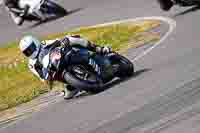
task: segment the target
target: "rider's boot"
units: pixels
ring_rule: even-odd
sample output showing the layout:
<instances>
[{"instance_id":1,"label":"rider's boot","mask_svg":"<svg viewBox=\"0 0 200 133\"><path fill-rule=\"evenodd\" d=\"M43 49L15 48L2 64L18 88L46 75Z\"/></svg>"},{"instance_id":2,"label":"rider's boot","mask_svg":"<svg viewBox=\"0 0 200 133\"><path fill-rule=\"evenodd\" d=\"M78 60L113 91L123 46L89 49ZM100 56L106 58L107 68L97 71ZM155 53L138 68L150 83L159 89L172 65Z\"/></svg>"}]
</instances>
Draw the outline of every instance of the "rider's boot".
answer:
<instances>
[{"instance_id":1,"label":"rider's boot","mask_svg":"<svg viewBox=\"0 0 200 133\"><path fill-rule=\"evenodd\" d=\"M10 12L10 15L13 20L15 23L15 24L20 25L22 25L24 21L24 19L20 16L19 16L16 14L12 12Z\"/></svg>"},{"instance_id":2,"label":"rider's boot","mask_svg":"<svg viewBox=\"0 0 200 133\"><path fill-rule=\"evenodd\" d=\"M64 99L72 99L75 95L79 93L80 90L70 85L66 85L63 92L64 92Z\"/></svg>"},{"instance_id":3,"label":"rider's boot","mask_svg":"<svg viewBox=\"0 0 200 133\"><path fill-rule=\"evenodd\" d=\"M165 11L169 11L175 3L173 2L175 1L169 0L157 0L159 4L161 9Z\"/></svg>"}]
</instances>

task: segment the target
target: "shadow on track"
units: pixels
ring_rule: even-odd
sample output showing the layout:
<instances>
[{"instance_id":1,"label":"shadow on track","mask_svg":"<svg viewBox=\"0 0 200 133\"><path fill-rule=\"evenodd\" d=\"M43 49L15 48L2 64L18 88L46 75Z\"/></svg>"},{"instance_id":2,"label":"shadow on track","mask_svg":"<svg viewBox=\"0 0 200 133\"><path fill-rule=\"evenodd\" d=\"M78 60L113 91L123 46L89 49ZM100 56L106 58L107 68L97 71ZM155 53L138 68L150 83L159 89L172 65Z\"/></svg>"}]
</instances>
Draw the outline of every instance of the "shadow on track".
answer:
<instances>
[{"instance_id":1,"label":"shadow on track","mask_svg":"<svg viewBox=\"0 0 200 133\"><path fill-rule=\"evenodd\" d=\"M72 99L78 99L86 97L92 95L97 95L115 86L123 82L125 82L142 74L145 72L147 72L151 70L152 69L143 69L136 71L134 75L128 78L122 79L117 79L110 82L104 85L104 86L101 91L98 92L94 94L84 93L82 93L74 98Z\"/></svg>"},{"instance_id":2,"label":"shadow on track","mask_svg":"<svg viewBox=\"0 0 200 133\"><path fill-rule=\"evenodd\" d=\"M189 13L194 12L200 9L200 6L193 6L193 7L186 10L182 12L178 13L173 16L175 18L179 16L181 16Z\"/></svg>"},{"instance_id":3,"label":"shadow on track","mask_svg":"<svg viewBox=\"0 0 200 133\"><path fill-rule=\"evenodd\" d=\"M50 23L48 22L55 21L56 20L64 17L72 14L78 12L82 10L84 8L76 8L78 9L74 9L69 11L68 10L66 14L52 17L49 18L44 21L36 23L28 28L30 28L30 29L34 28L43 24Z\"/></svg>"}]
</instances>

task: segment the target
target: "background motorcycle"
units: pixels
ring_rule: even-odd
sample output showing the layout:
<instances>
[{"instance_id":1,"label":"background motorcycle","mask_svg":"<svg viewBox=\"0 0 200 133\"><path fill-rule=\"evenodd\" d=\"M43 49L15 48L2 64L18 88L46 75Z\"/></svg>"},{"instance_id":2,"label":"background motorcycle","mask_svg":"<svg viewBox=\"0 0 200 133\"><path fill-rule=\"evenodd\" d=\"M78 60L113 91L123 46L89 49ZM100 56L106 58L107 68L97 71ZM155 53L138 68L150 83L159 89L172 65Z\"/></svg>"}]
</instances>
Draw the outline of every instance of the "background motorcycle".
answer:
<instances>
[{"instance_id":1,"label":"background motorcycle","mask_svg":"<svg viewBox=\"0 0 200 133\"><path fill-rule=\"evenodd\" d=\"M178 5L184 7L192 6L196 6L199 7L200 5L200 0L158 0L156 1L160 4L160 8L165 11L169 11L171 8L172 7L175 5Z\"/></svg>"},{"instance_id":2,"label":"background motorcycle","mask_svg":"<svg viewBox=\"0 0 200 133\"><path fill-rule=\"evenodd\" d=\"M180 6L186 7L189 6L196 6L194 5L199 6L200 6L200 0L177 0L177 4Z\"/></svg>"},{"instance_id":3,"label":"background motorcycle","mask_svg":"<svg viewBox=\"0 0 200 133\"><path fill-rule=\"evenodd\" d=\"M34 21L32 20L40 21L44 21L50 16L63 16L67 14L67 11L63 8L54 2L49 0L20 0L19 3L19 7L23 9L25 9L25 11L19 15L24 19L22 21L17 24L20 25L23 23L24 20Z\"/></svg>"},{"instance_id":4,"label":"background motorcycle","mask_svg":"<svg viewBox=\"0 0 200 133\"><path fill-rule=\"evenodd\" d=\"M62 74L64 75L64 78L67 83L74 87L78 88L87 92L94 93L101 91L103 86L107 83L109 82L116 77L120 78L124 78L129 77L134 74L134 66L130 60L119 54L114 52L110 54L106 55L101 55L91 52L84 48L79 48L73 47L69 50L65 50L57 48L50 50L49 54L44 57L43 62L43 66L48 69L51 74L53 80L56 75L59 76ZM108 67L110 68L110 72L114 72L112 76L108 77L104 77L102 76L102 72L101 70L105 69L105 66L107 70ZM106 64L107 60L111 63L107 67ZM89 58L89 64L88 62L87 58L88 60Z\"/></svg>"}]
</instances>

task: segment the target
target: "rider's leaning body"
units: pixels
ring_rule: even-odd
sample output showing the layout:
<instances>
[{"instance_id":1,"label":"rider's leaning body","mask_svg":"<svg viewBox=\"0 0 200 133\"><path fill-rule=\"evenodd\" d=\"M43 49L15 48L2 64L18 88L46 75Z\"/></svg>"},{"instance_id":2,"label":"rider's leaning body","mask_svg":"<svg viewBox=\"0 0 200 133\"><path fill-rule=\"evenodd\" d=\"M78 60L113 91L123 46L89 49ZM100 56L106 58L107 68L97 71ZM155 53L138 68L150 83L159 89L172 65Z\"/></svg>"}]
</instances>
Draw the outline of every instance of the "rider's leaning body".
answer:
<instances>
[{"instance_id":1,"label":"rider's leaning body","mask_svg":"<svg viewBox=\"0 0 200 133\"><path fill-rule=\"evenodd\" d=\"M28 7L27 7L23 9L19 7L19 0L3 0L3 2L6 8L14 22L19 25L22 24L23 20L22 16L20 15L26 11L24 10L28 10Z\"/></svg>"},{"instance_id":2,"label":"rider's leaning body","mask_svg":"<svg viewBox=\"0 0 200 133\"><path fill-rule=\"evenodd\" d=\"M17 12L19 12L23 9L20 9L18 4L19 0L3 0L4 3L6 7L8 7L10 11Z\"/></svg>"},{"instance_id":3,"label":"rider's leaning body","mask_svg":"<svg viewBox=\"0 0 200 133\"><path fill-rule=\"evenodd\" d=\"M43 81L47 80L51 80L48 71L44 66L43 60L45 55L47 55L49 51L52 47L58 47L62 46L67 47L72 47L76 46L85 48L91 51L101 54L106 54L110 52L111 52L111 48L107 47L102 47L98 46L83 38L82 38L78 35L74 36L65 36L64 38L60 39L44 41L45 42L41 42L37 39L31 36L25 36L20 42L20 48L24 55L28 57L29 57L29 65L28 63L29 68L31 71L32 72ZM78 88L72 88L74 87L68 85L65 89L65 98L71 98L78 92ZM55 76L53 80L57 80L60 81L65 82L63 78L65 76L61 75L64 73L59 73L59 74Z\"/></svg>"},{"instance_id":4,"label":"rider's leaning body","mask_svg":"<svg viewBox=\"0 0 200 133\"><path fill-rule=\"evenodd\" d=\"M30 8L29 4L28 6L27 4L26 6L22 8L21 6L20 8L20 0L3 0L4 6L5 4L6 9L9 13L14 22L18 25L22 25L26 16ZM40 17L43 22L46 18L40 10L36 10L35 13L40 16Z\"/></svg>"}]
</instances>

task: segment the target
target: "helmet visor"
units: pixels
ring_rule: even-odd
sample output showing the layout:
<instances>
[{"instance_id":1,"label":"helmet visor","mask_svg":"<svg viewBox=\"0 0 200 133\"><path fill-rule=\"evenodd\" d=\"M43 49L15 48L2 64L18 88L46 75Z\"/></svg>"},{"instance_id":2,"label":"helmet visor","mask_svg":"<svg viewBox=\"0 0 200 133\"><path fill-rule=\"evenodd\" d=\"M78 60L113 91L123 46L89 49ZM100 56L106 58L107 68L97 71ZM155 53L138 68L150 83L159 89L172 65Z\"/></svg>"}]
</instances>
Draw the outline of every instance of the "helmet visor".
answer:
<instances>
[{"instance_id":1,"label":"helmet visor","mask_svg":"<svg viewBox=\"0 0 200 133\"><path fill-rule=\"evenodd\" d=\"M28 57L32 55L35 50L36 52L36 46L34 42L32 42L30 46L23 51L23 54Z\"/></svg>"}]
</instances>

